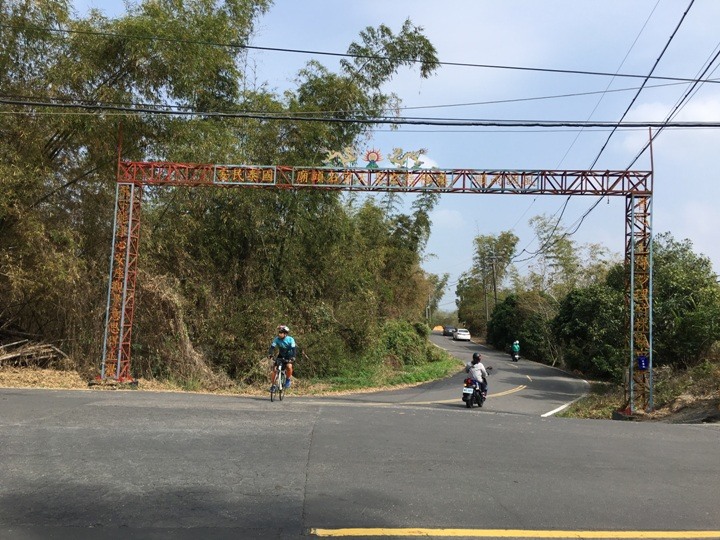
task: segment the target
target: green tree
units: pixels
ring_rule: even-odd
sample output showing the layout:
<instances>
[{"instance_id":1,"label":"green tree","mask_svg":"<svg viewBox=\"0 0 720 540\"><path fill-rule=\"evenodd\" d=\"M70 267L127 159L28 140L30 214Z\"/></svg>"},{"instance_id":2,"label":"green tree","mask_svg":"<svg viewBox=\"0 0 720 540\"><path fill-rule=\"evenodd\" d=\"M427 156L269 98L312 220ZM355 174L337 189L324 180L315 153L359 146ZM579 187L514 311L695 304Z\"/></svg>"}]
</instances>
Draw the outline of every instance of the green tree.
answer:
<instances>
[{"instance_id":1,"label":"green tree","mask_svg":"<svg viewBox=\"0 0 720 540\"><path fill-rule=\"evenodd\" d=\"M438 314L442 319L444 315L439 313L438 310L439 303L445 293L449 279L449 274L447 273L440 275L429 273L427 277L432 287L431 295L429 301L428 307L431 315L431 326L435 324L441 324L445 321L438 320Z\"/></svg>"},{"instance_id":2,"label":"green tree","mask_svg":"<svg viewBox=\"0 0 720 540\"><path fill-rule=\"evenodd\" d=\"M528 288L541 291L552 296L557 300L561 298L576 285L581 266L575 244L570 238L559 231L560 220L553 223L552 219L545 216L536 216L530 220L530 225L534 228L539 247L535 254L535 259L531 264L528 279Z\"/></svg>"},{"instance_id":3,"label":"green tree","mask_svg":"<svg viewBox=\"0 0 720 540\"><path fill-rule=\"evenodd\" d=\"M566 368L589 374L621 380L627 361L627 320L623 298L623 291L604 285L595 285L571 291L560 303L558 313L553 322L554 335L562 346L564 364Z\"/></svg>"},{"instance_id":4,"label":"green tree","mask_svg":"<svg viewBox=\"0 0 720 540\"><path fill-rule=\"evenodd\" d=\"M306 366L311 373L327 374L379 343L384 318L420 319L434 285L419 266L428 236L433 197L419 198L409 215L387 213L370 201L357 210L345 205L337 193L147 189L144 203L139 288L135 323L133 360L144 375L208 376L208 367L241 379L252 371L253 359L279 321L290 323L305 347L316 348ZM383 61L346 60L337 74L312 61L298 75L295 88L279 96L244 80L242 47L207 46L207 36L242 45L250 34L256 17L269 7L266 0L148 0L133 6L125 17L109 20L96 10L84 19L73 19L67 2L16 1L0 4L0 92L6 96L31 94L46 101L166 106L165 100L184 110L231 113L252 110L360 119L385 114L399 102L382 88L400 68L418 63L421 77L429 76L438 66L434 48L409 20L397 35L385 27L365 30L350 51L371 51ZM59 115L53 108L16 106L0 119L0 195L0 329L57 342L88 366L95 366L100 352L112 218L119 121L104 113ZM367 124L282 121L133 114L122 119L123 153L125 159L273 163L292 165L318 164L325 149L356 145L367 129Z\"/></svg>"},{"instance_id":5,"label":"green tree","mask_svg":"<svg viewBox=\"0 0 720 540\"><path fill-rule=\"evenodd\" d=\"M510 265L517 246L518 237L508 230L496 235L479 235L474 240L475 250L472 269L461 276L456 293L459 299L458 310L458 316L461 321L465 321L472 331L484 334L488 320L489 313L495 308L496 299L509 272Z\"/></svg>"},{"instance_id":6,"label":"green tree","mask_svg":"<svg viewBox=\"0 0 720 540\"><path fill-rule=\"evenodd\" d=\"M488 326L488 342L499 350L508 351L513 341L519 340L521 345L521 354L533 360L555 365L559 358L560 353L551 332L551 323L557 311L556 302L549 296L539 291L526 291L518 293L509 294L493 311Z\"/></svg>"},{"instance_id":7,"label":"green tree","mask_svg":"<svg viewBox=\"0 0 720 540\"><path fill-rule=\"evenodd\" d=\"M701 362L720 335L717 324L720 314L720 289L708 258L694 253L690 240L676 241L669 233L657 235L653 243L654 256L653 289L653 340L655 365L693 366ZM591 286L571 291L562 301L554 326L555 334L562 344L565 361L568 367L590 373L619 379L627 367L629 339L628 318L624 300L625 272L620 264L609 270L606 284Z\"/></svg>"},{"instance_id":8,"label":"green tree","mask_svg":"<svg viewBox=\"0 0 720 540\"><path fill-rule=\"evenodd\" d=\"M692 366L701 362L714 342L720 338L720 288L710 260L706 256L695 254L690 240L677 241L668 232L655 237L653 244L654 262L653 297L654 361L657 365L670 364L678 366Z\"/></svg>"}]
</instances>

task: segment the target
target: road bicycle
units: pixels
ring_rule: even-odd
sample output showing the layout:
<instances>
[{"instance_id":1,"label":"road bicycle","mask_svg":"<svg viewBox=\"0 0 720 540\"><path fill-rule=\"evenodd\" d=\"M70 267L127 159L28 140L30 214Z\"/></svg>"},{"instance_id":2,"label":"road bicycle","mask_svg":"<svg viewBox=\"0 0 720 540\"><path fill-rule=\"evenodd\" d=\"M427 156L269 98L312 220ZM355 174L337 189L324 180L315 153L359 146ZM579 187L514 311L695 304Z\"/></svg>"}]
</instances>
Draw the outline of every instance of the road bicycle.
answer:
<instances>
[{"instance_id":1,"label":"road bicycle","mask_svg":"<svg viewBox=\"0 0 720 540\"><path fill-rule=\"evenodd\" d=\"M287 378L287 372L285 367L283 367L283 361L280 357L273 359L272 378L272 383L270 389L270 398L272 403L274 401L276 396L281 401L283 400L285 391L285 386Z\"/></svg>"}]
</instances>

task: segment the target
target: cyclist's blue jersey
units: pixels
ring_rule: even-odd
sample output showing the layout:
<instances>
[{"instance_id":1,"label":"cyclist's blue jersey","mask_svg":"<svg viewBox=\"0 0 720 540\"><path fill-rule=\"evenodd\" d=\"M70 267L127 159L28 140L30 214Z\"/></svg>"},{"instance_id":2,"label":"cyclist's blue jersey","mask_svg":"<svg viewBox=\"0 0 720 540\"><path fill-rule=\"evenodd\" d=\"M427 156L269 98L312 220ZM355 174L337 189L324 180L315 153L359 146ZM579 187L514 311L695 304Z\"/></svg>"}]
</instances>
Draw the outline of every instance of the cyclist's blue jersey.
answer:
<instances>
[{"instance_id":1,"label":"cyclist's blue jersey","mask_svg":"<svg viewBox=\"0 0 720 540\"><path fill-rule=\"evenodd\" d=\"M295 340L289 335L284 338L275 337L270 347L269 351L269 355L273 355L273 349L277 347L279 352L279 356L284 359L295 358L296 346Z\"/></svg>"}]
</instances>

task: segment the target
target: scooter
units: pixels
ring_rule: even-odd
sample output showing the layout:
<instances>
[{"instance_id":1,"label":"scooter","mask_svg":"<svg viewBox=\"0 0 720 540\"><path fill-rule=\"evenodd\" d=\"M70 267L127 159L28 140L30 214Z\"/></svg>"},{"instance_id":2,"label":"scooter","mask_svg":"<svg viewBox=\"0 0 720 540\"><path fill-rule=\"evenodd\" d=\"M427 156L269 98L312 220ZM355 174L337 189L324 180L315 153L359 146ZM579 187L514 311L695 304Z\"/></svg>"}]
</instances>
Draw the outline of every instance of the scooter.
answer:
<instances>
[{"instance_id":1,"label":"scooter","mask_svg":"<svg viewBox=\"0 0 720 540\"><path fill-rule=\"evenodd\" d=\"M519 353L513 352L511 354L512 361L515 362L519 361L520 355L519 357Z\"/></svg>"},{"instance_id":2,"label":"scooter","mask_svg":"<svg viewBox=\"0 0 720 540\"><path fill-rule=\"evenodd\" d=\"M463 403L464 401L467 408L472 408L475 403L480 407L482 407L487 395L486 391L481 390L479 383L470 378L465 378L462 396Z\"/></svg>"}]
</instances>

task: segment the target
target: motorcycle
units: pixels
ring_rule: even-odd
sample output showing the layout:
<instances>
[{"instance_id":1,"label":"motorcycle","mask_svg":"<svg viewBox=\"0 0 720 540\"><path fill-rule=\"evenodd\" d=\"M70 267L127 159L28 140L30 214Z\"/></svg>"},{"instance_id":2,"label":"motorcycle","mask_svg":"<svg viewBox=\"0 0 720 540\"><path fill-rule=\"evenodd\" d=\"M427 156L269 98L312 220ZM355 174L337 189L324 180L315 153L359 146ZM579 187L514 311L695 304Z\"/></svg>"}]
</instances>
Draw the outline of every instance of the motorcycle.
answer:
<instances>
[{"instance_id":1,"label":"motorcycle","mask_svg":"<svg viewBox=\"0 0 720 540\"><path fill-rule=\"evenodd\" d=\"M519 353L513 352L511 354L512 361L515 362L519 361L520 355L519 357Z\"/></svg>"},{"instance_id":2,"label":"motorcycle","mask_svg":"<svg viewBox=\"0 0 720 540\"><path fill-rule=\"evenodd\" d=\"M481 390L479 383L470 378L465 378L462 396L463 403L464 401L467 408L472 408L473 404L477 403L478 407L482 407L487 395L486 391Z\"/></svg>"}]
</instances>

